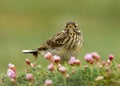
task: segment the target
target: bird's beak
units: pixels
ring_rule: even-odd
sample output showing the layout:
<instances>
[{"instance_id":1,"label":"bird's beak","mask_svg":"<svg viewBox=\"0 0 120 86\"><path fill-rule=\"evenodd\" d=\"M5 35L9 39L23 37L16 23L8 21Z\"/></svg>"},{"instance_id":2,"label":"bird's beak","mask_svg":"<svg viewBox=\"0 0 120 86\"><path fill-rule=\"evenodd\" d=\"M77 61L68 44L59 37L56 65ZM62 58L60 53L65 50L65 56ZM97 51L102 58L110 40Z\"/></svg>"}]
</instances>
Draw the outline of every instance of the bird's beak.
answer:
<instances>
[{"instance_id":1,"label":"bird's beak","mask_svg":"<svg viewBox=\"0 0 120 86\"><path fill-rule=\"evenodd\" d=\"M67 29L71 29L75 28L75 26L71 24L67 26Z\"/></svg>"}]
</instances>

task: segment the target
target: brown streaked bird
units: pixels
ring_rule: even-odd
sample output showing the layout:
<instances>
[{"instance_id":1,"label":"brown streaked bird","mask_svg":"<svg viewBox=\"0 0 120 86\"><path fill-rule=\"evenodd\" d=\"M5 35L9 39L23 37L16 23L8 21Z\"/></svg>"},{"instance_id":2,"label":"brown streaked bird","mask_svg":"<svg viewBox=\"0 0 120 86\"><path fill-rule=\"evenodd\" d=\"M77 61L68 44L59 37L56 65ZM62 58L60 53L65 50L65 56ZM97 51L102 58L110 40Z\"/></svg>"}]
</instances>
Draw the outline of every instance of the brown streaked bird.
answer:
<instances>
[{"instance_id":1,"label":"brown streaked bird","mask_svg":"<svg viewBox=\"0 0 120 86\"><path fill-rule=\"evenodd\" d=\"M43 54L43 55L47 53L48 52L52 53L52 55L57 55L61 57L62 61L66 61L72 56L77 56L80 52L83 42L83 38L81 32L78 28L76 23L72 22L67 22L69 23L66 23L65 29L61 32L55 35L47 41L42 44L39 48L31 50L24 50L21 52L25 53L29 53L33 54L37 59L38 54Z\"/></svg>"}]
</instances>

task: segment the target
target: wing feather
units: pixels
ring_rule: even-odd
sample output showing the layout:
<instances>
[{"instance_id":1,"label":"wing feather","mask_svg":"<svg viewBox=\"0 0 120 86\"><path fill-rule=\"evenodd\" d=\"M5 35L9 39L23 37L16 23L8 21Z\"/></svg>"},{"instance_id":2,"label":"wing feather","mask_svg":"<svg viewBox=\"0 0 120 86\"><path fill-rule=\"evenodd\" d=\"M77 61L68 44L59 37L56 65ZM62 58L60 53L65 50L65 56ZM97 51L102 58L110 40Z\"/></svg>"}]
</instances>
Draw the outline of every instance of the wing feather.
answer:
<instances>
[{"instance_id":1,"label":"wing feather","mask_svg":"<svg viewBox=\"0 0 120 86\"><path fill-rule=\"evenodd\" d=\"M62 32L54 36L46 42L47 45L53 48L60 47L64 45L65 44L64 40L67 38L67 34Z\"/></svg>"}]
</instances>

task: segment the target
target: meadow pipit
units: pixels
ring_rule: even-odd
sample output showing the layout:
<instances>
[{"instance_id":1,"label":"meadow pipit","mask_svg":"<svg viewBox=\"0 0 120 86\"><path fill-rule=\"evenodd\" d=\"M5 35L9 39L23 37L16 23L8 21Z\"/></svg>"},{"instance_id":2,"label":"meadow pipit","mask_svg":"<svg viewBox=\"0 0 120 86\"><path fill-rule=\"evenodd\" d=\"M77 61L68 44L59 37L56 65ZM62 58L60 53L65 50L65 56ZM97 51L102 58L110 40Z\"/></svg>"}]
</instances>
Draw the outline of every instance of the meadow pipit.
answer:
<instances>
[{"instance_id":1,"label":"meadow pipit","mask_svg":"<svg viewBox=\"0 0 120 86\"><path fill-rule=\"evenodd\" d=\"M83 39L80 29L78 29L77 24L73 22L69 22L67 23L66 24L65 29L59 33L55 35L51 38L42 44L39 48L31 50L24 50L21 52L26 53L30 53L34 55L36 58L38 55L39 54L43 54L43 55L47 53L48 52L50 52L52 55L56 55L60 56L63 61L67 60L72 56L77 56L80 52L82 46L83 40Z\"/></svg>"}]
</instances>

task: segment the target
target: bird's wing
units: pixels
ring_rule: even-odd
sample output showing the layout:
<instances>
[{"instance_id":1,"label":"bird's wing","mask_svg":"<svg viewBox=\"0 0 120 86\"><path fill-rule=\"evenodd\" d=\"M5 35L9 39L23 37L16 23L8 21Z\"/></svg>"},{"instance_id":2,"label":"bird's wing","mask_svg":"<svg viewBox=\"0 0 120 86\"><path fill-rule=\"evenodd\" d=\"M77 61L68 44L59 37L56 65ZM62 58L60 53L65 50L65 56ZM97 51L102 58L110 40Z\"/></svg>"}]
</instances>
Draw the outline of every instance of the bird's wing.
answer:
<instances>
[{"instance_id":1,"label":"bird's wing","mask_svg":"<svg viewBox=\"0 0 120 86\"><path fill-rule=\"evenodd\" d=\"M67 41L67 37L68 39L67 35L68 37L67 33L64 33L62 32L60 33L56 35L55 35L45 43L47 45L51 48L61 47L62 46L66 43L65 40Z\"/></svg>"}]
</instances>

